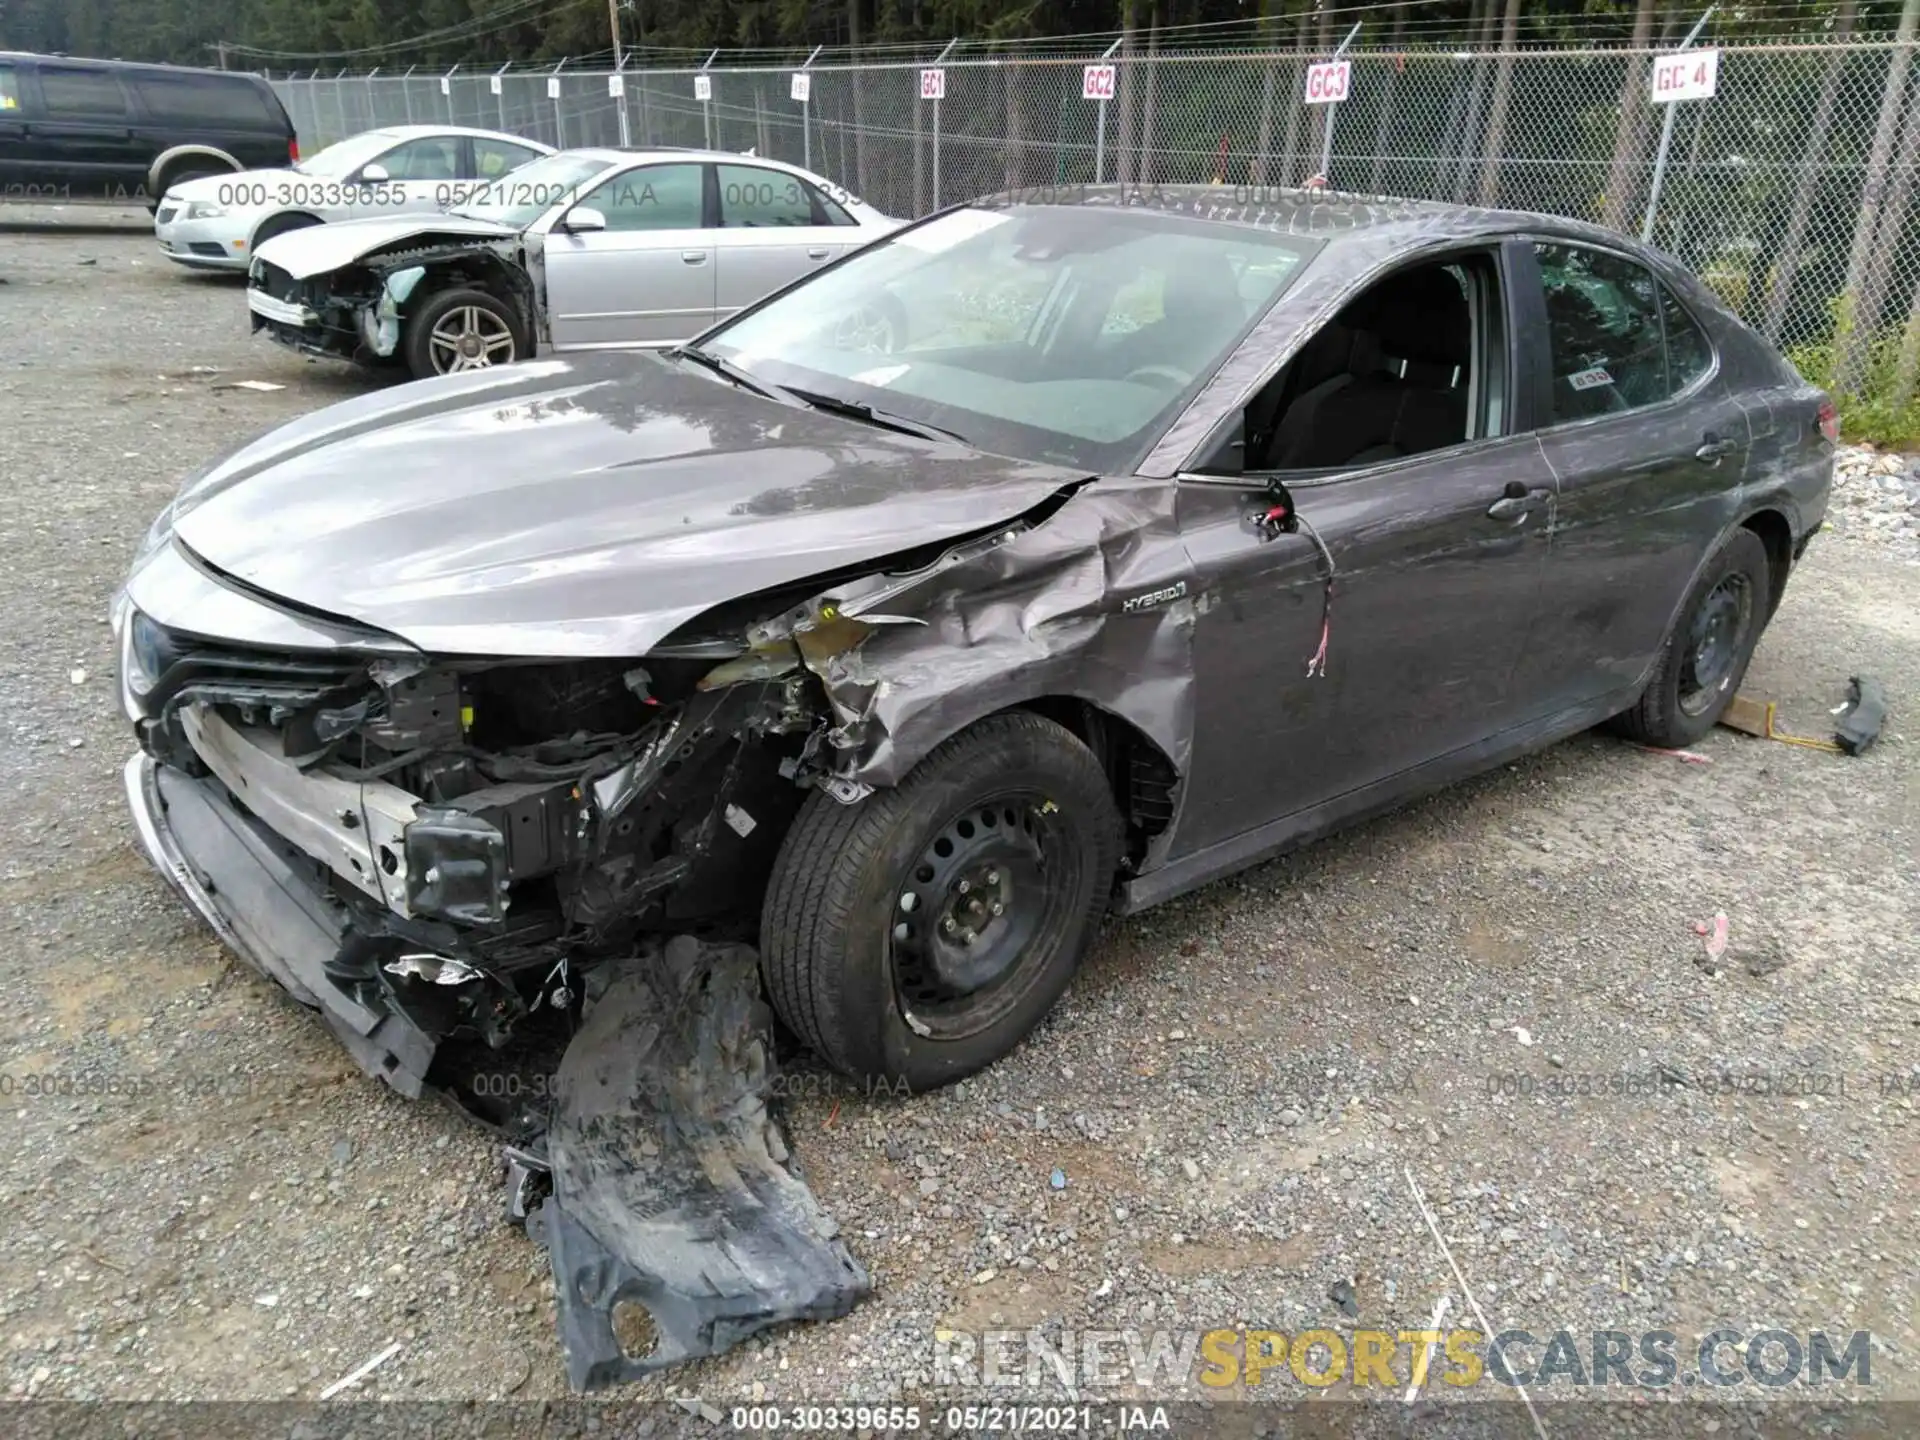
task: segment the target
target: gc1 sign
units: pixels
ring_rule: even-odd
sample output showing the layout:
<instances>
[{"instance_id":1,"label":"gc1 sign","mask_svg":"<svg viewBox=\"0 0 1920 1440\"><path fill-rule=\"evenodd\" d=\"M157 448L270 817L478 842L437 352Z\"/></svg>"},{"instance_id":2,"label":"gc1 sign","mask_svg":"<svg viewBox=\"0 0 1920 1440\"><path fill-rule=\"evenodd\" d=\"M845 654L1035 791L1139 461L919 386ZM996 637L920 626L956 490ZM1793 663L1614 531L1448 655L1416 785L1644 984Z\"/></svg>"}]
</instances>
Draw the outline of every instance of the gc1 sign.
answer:
<instances>
[{"instance_id":1,"label":"gc1 sign","mask_svg":"<svg viewBox=\"0 0 1920 1440\"><path fill-rule=\"evenodd\" d=\"M1716 93L1719 49L1686 51L1655 57L1651 98L1654 103L1711 98Z\"/></svg>"},{"instance_id":2,"label":"gc1 sign","mask_svg":"<svg viewBox=\"0 0 1920 1440\"><path fill-rule=\"evenodd\" d=\"M939 67L920 70L920 98L928 100L940 100L944 98L945 88L945 71Z\"/></svg>"},{"instance_id":3,"label":"gc1 sign","mask_svg":"<svg viewBox=\"0 0 1920 1440\"><path fill-rule=\"evenodd\" d=\"M1340 60L1312 64L1308 68L1305 84L1304 102L1308 105L1338 103L1348 97L1351 62Z\"/></svg>"},{"instance_id":4,"label":"gc1 sign","mask_svg":"<svg viewBox=\"0 0 1920 1440\"><path fill-rule=\"evenodd\" d=\"M1104 64L1086 65L1083 70L1083 100L1106 101L1114 98L1116 89L1116 66Z\"/></svg>"}]
</instances>

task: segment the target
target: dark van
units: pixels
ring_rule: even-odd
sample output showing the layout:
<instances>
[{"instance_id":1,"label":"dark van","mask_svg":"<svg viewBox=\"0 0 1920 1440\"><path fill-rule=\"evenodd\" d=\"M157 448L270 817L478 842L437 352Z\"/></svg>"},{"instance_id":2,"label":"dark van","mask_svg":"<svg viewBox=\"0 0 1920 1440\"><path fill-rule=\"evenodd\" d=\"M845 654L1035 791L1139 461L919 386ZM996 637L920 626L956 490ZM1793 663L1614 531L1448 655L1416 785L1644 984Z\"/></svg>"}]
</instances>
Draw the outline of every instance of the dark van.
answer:
<instances>
[{"instance_id":1,"label":"dark van","mask_svg":"<svg viewBox=\"0 0 1920 1440\"><path fill-rule=\"evenodd\" d=\"M169 186L191 178L285 165L299 157L294 127L275 93L262 77L238 72L0 52L0 202L155 204Z\"/></svg>"}]
</instances>

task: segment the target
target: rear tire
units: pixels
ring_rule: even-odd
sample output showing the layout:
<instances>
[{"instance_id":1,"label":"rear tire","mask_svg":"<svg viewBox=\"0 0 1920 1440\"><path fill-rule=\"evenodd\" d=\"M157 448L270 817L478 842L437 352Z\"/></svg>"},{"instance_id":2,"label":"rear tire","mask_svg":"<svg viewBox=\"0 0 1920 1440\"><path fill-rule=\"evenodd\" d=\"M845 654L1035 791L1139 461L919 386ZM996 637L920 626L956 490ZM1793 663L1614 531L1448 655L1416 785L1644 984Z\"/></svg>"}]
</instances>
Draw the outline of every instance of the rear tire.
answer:
<instances>
[{"instance_id":1,"label":"rear tire","mask_svg":"<svg viewBox=\"0 0 1920 1440\"><path fill-rule=\"evenodd\" d=\"M406 316L401 348L412 376L420 378L506 364L531 356L533 347L514 308L491 293L463 286L433 294Z\"/></svg>"},{"instance_id":2,"label":"rear tire","mask_svg":"<svg viewBox=\"0 0 1920 1440\"><path fill-rule=\"evenodd\" d=\"M1088 747L1061 726L1029 712L1009 712L980 721L935 749L897 786L845 806L818 790L809 796L780 850L762 908L762 969L774 1007L784 1022L828 1063L865 1084L917 1092L961 1080L1010 1052L1054 1006L1096 935L1119 861L1121 826L1102 767Z\"/></svg>"},{"instance_id":3,"label":"rear tire","mask_svg":"<svg viewBox=\"0 0 1920 1440\"><path fill-rule=\"evenodd\" d=\"M1615 719L1613 728L1630 740L1667 748L1687 746L1708 734L1734 698L1770 613L1771 571L1764 543L1751 531L1741 527L1724 538L1708 560L1680 608L1678 618L1645 691L1633 707Z\"/></svg>"}]
</instances>

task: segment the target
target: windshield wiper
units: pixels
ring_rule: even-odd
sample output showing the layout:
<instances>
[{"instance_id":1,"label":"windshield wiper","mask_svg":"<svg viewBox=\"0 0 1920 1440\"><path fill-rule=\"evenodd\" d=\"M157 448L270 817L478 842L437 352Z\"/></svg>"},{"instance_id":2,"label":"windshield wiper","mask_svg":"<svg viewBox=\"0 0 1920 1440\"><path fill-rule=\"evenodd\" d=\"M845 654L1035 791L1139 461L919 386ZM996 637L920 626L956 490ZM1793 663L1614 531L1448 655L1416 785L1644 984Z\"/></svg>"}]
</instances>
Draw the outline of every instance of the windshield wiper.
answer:
<instances>
[{"instance_id":1,"label":"windshield wiper","mask_svg":"<svg viewBox=\"0 0 1920 1440\"><path fill-rule=\"evenodd\" d=\"M783 399L785 393L754 377L733 362L716 355L684 345L669 348L665 353L672 357L691 361L731 381L737 385L771 399Z\"/></svg>"},{"instance_id":2,"label":"windshield wiper","mask_svg":"<svg viewBox=\"0 0 1920 1440\"><path fill-rule=\"evenodd\" d=\"M868 404L788 386L786 393L797 398L816 410L840 415L894 431L933 440L944 440L966 445L971 444L964 437L950 430L876 408Z\"/></svg>"}]
</instances>

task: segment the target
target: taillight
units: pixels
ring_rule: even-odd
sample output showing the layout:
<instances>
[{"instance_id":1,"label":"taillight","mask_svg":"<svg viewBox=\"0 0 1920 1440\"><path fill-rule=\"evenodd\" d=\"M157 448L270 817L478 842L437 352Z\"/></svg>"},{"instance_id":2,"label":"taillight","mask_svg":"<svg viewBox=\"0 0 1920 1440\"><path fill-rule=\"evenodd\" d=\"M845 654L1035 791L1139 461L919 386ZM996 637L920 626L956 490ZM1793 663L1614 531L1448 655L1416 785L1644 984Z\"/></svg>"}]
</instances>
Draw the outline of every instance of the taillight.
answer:
<instances>
[{"instance_id":1,"label":"taillight","mask_svg":"<svg viewBox=\"0 0 1920 1440\"><path fill-rule=\"evenodd\" d=\"M289 159L290 163L297 163L300 158L299 146L297 137L290 137L289 142Z\"/></svg>"},{"instance_id":2,"label":"taillight","mask_svg":"<svg viewBox=\"0 0 1920 1440\"><path fill-rule=\"evenodd\" d=\"M1840 427L1837 411L1832 401L1822 399L1817 411L1817 419L1820 431L1829 442L1838 444L1840 436Z\"/></svg>"}]
</instances>

